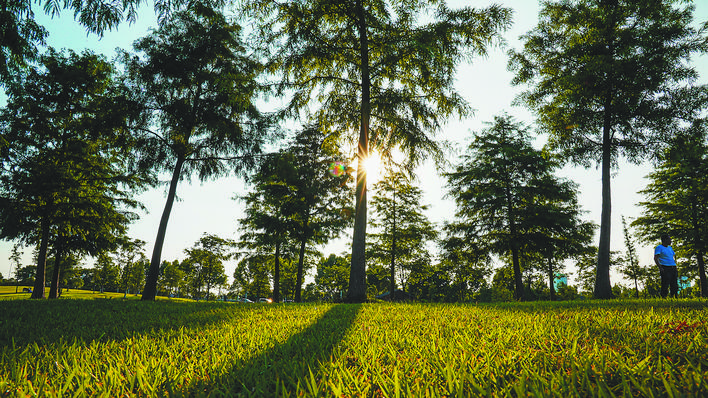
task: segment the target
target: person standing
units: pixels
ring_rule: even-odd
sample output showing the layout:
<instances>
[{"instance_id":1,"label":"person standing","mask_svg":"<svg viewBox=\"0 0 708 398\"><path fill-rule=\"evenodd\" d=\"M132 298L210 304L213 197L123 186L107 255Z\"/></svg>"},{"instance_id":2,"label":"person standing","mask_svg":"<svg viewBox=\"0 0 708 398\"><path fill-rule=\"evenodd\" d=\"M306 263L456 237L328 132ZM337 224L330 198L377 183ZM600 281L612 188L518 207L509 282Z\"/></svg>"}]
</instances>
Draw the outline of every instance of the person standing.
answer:
<instances>
[{"instance_id":1,"label":"person standing","mask_svg":"<svg viewBox=\"0 0 708 398\"><path fill-rule=\"evenodd\" d=\"M678 281L677 268L675 258L675 254L671 246L672 240L668 234L663 234L661 237L661 244L656 247L655 251L654 260L659 269L661 277L661 294L662 298L666 298L670 289L670 296L676 299L678 291Z\"/></svg>"}]
</instances>

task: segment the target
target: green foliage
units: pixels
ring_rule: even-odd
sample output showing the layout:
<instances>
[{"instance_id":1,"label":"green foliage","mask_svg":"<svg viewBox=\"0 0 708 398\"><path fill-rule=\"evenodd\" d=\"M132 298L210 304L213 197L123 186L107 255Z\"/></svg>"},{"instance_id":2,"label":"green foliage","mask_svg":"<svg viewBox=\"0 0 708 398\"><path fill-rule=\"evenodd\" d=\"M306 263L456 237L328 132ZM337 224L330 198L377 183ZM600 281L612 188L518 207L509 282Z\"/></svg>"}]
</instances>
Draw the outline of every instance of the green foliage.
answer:
<instances>
[{"instance_id":1,"label":"green foliage","mask_svg":"<svg viewBox=\"0 0 708 398\"><path fill-rule=\"evenodd\" d=\"M509 256L513 271L514 282L513 291L516 299L523 299L522 270L531 271L531 262L543 258L553 276L553 264L582 251L587 244L594 229L592 224L581 221L574 184L552 175L558 164L544 152L534 149L530 143L528 128L508 115L497 117L490 127L478 133L460 162L453 172L447 173L449 195L455 200L457 207L456 215L459 221L447 225L448 238L453 240L445 246L448 256L462 249L475 254L477 259L484 260L485 252Z\"/></svg>"},{"instance_id":2,"label":"green foliage","mask_svg":"<svg viewBox=\"0 0 708 398\"><path fill-rule=\"evenodd\" d=\"M51 49L41 59L41 65L28 70L8 87L8 104L0 114L4 137L11 143L0 159L0 204L0 237L39 245L36 285L40 288L44 284L47 252L50 247L59 260L70 254L93 255L115 248L124 236L129 222L137 217L131 210L139 205L132 197L147 181L140 173L132 173L126 148L131 144L125 133L135 109L126 97L124 86L116 81L113 66L103 58L87 51L79 55L71 51L59 53ZM53 286L57 284L55 272Z\"/></svg>"},{"instance_id":3,"label":"green foliage","mask_svg":"<svg viewBox=\"0 0 708 398\"><path fill-rule=\"evenodd\" d=\"M185 272L188 279L188 283L192 288L192 297L197 298L206 297L207 301L211 296L211 287L225 286L227 279L223 262L232 257L231 249L234 247L235 243L229 240L205 233L193 247L185 250L187 257L181 264L181 268ZM202 288L207 288L202 295Z\"/></svg>"},{"instance_id":4,"label":"green foliage","mask_svg":"<svg viewBox=\"0 0 708 398\"><path fill-rule=\"evenodd\" d=\"M285 114L294 116L311 114L327 132L346 137L357 149L358 165L355 194L355 213L348 301L361 302L366 299L366 272L367 178L363 165L374 148L387 159L396 148L406 156L406 165L411 170L430 155L440 164L444 161L444 145L434 139L444 119L455 114L462 116L470 114L470 108L454 89L454 76L457 64L467 57L486 54L487 46L499 40L500 32L508 28L511 21L511 10L496 5L480 10L467 7L451 11L443 1L411 0L376 1L362 0L333 1L325 0L308 0L282 3L260 0L245 3L245 10L255 22L254 35L269 53L269 71L280 78L278 94L291 94ZM319 107L311 109L312 101L318 101Z\"/></svg>"},{"instance_id":5,"label":"green foliage","mask_svg":"<svg viewBox=\"0 0 708 398\"><path fill-rule=\"evenodd\" d=\"M708 100L708 86L692 87L698 73L687 61L692 54L708 51L707 29L697 30L692 27L693 6L680 0L662 1L629 0L609 1L562 0L555 2L544 2L535 28L522 37L524 47L522 52L510 52L509 67L517 73L512 83L531 86L517 98L535 112L540 130L550 133L548 147L561 152L562 158L587 167L594 162L601 165L602 185L602 208L595 296L602 299L611 298L610 267L610 238L611 206L610 171L622 155L634 163L659 151L664 140L672 134L680 123L700 115Z\"/></svg>"},{"instance_id":6,"label":"green foliage","mask_svg":"<svg viewBox=\"0 0 708 398\"><path fill-rule=\"evenodd\" d=\"M428 250L427 244L437 238L437 230L424 213L430 206L422 204L422 190L414 185L401 172L389 172L383 179L374 185L374 195L371 202L374 210L370 223L374 230L369 235L371 243L368 250L367 257L389 269L389 291L392 295L396 289L396 285L401 286L404 291L408 291L409 284L427 274L431 267L432 257Z\"/></svg>"},{"instance_id":7,"label":"green foliage","mask_svg":"<svg viewBox=\"0 0 708 398\"><path fill-rule=\"evenodd\" d=\"M139 396L167 394L175 396L231 395L267 397L302 396L527 396L701 396L708 393L702 362L707 354L708 321L703 300L633 300L474 305L374 304L362 305L270 305L158 301L147 306L136 301L63 299L51 302L0 300L0 388L10 394L55 396L78 395ZM46 319L57 327L45 329L30 319Z\"/></svg>"},{"instance_id":8,"label":"green foliage","mask_svg":"<svg viewBox=\"0 0 708 398\"><path fill-rule=\"evenodd\" d=\"M642 216L632 222L632 226L637 228L643 241L657 243L661 234L669 233L675 241L677 258L696 259L694 264L687 263L693 275L697 275L700 281L699 286L703 297L708 296L708 282L705 269L705 258L708 241L708 152L706 120L695 120L689 128L677 135L663 154L657 167L648 177L650 181L646 188L641 192L647 200L639 203L643 209Z\"/></svg>"},{"instance_id":9,"label":"green foliage","mask_svg":"<svg viewBox=\"0 0 708 398\"><path fill-rule=\"evenodd\" d=\"M168 222L179 181L195 174L202 180L234 171L243 175L254 165L254 159L268 135L268 122L255 105L256 98L262 89L256 81L262 67L251 58L241 38L241 27L228 21L225 16L202 3L189 3L189 8L175 13L151 34L135 42L134 47L140 56L123 53L122 61L126 69L126 79L136 100L142 104L142 116L135 130L139 133L136 158L141 169L156 172L167 171L172 174L170 186L157 232L143 299L153 300L157 292L162 250Z\"/></svg>"}]
</instances>

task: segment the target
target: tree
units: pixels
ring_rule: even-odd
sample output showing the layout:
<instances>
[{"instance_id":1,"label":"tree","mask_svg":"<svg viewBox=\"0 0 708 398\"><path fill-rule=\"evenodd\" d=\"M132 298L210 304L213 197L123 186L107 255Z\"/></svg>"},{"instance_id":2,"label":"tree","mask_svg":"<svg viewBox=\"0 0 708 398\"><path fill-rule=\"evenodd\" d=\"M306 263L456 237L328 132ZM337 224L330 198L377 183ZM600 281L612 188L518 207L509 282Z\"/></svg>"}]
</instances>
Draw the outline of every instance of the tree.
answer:
<instances>
[{"instance_id":1,"label":"tree","mask_svg":"<svg viewBox=\"0 0 708 398\"><path fill-rule=\"evenodd\" d=\"M45 46L45 40L48 34L44 28L36 23L32 6L33 2L39 4L43 1L19 0L3 0L2 7L0 11L0 36L0 84L5 83L13 71L25 67L31 62L37 60L38 46ZM54 17L59 15L63 9L73 11L74 18L91 33L101 37L106 30L115 29L123 20L131 24L137 20L137 9L143 1L139 0L126 0L119 2L107 0L63 1L44 0L43 11ZM160 20L165 19L173 9L178 9L188 2L184 0L154 0L154 8ZM214 7L223 6L223 0L201 1Z\"/></svg>"},{"instance_id":2,"label":"tree","mask_svg":"<svg viewBox=\"0 0 708 398\"><path fill-rule=\"evenodd\" d=\"M115 70L103 57L89 52L78 54L71 51L61 53L51 50L41 57L41 67L28 70L21 78L8 86L9 103L0 113L3 135L10 143L0 159L0 238L16 239L39 246L34 298L44 298L45 269L48 250L52 247L59 263L65 255L76 253L96 255L100 251L113 249L125 233L128 223L136 216L128 210L139 205L131 196L141 189L146 180L138 173L131 173L126 148L131 144L125 133L134 114L132 104L126 97L124 87L114 80Z\"/></svg>"},{"instance_id":3,"label":"tree","mask_svg":"<svg viewBox=\"0 0 708 398\"><path fill-rule=\"evenodd\" d=\"M563 245L561 234L577 228L579 214L571 184L559 180L551 173L558 165L545 153L530 146L528 128L508 115L495 117L494 123L477 134L460 163L453 172L447 173L449 196L455 199L457 207L456 215L459 220L459 226L470 239L475 239L487 250L493 253L510 256L514 279L514 296L518 301L524 298L521 261L522 251L530 253L543 247L551 258L561 254L559 248L554 255L552 250Z\"/></svg>"},{"instance_id":4,"label":"tree","mask_svg":"<svg viewBox=\"0 0 708 398\"><path fill-rule=\"evenodd\" d=\"M191 271L189 275L194 282L193 285L196 289L197 296L201 297L200 292L202 287L206 285L206 299L209 300L212 286L220 286L226 282L226 276L223 262L231 257L231 253L227 250L234 246L234 242L212 235L205 233L193 247L185 250L187 257L184 262L184 266L188 267Z\"/></svg>"},{"instance_id":5,"label":"tree","mask_svg":"<svg viewBox=\"0 0 708 398\"><path fill-rule=\"evenodd\" d=\"M641 192L648 200L639 203L643 208L642 215L630 224L637 229L643 241L656 244L661 234L668 232L676 242L677 257L695 258L700 285L701 297L708 297L708 282L705 269L705 258L708 241L708 149L705 120L695 120L685 132L677 136L671 145L660 158L660 162L655 171L649 174L650 183Z\"/></svg>"},{"instance_id":6,"label":"tree","mask_svg":"<svg viewBox=\"0 0 708 398\"><path fill-rule=\"evenodd\" d=\"M288 215L289 200L291 192L291 186L285 182L282 176L295 174L293 165L286 156L280 156L274 155L262 162L252 179L254 187L252 192L240 198L246 203L245 216L239 221L242 232L240 246L250 251L250 255L262 256L269 252L272 259L273 291L273 301L280 302L280 287L281 259L284 255L292 250L289 246L293 243L288 234L293 230L294 222Z\"/></svg>"},{"instance_id":7,"label":"tree","mask_svg":"<svg viewBox=\"0 0 708 398\"><path fill-rule=\"evenodd\" d=\"M557 272L562 271L562 262L567 259L586 252L596 228L596 224L581 220L582 211L578 203L577 192L577 184L570 181L560 179L549 173L539 175L533 179L534 190L527 191L532 195L522 199L527 205L520 229L525 230L528 238L524 252L534 257L539 269L544 271L548 277L549 297L551 301L555 300L555 281Z\"/></svg>"},{"instance_id":8,"label":"tree","mask_svg":"<svg viewBox=\"0 0 708 398\"><path fill-rule=\"evenodd\" d=\"M222 14L195 2L190 9L178 12L150 35L135 42L134 47L142 56L132 56L124 52L123 61L127 70L126 77L136 96L144 105L144 116L138 157L142 168L171 172L172 176L164 208L159 225L142 300L155 300L162 251L168 222L179 181L196 173L201 180L226 173L230 166L238 173L244 173L252 164L252 156L258 153L266 135L264 120L254 104L259 87L255 80L260 66L248 56L240 37L240 27L228 22Z\"/></svg>"},{"instance_id":9,"label":"tree","mask_svg":"<svg viewBox=\"0 0 708 398\"><path fill-rule=\"evenodd\" d=\"M635 292L635 297L639 298L639 281L643 279L644 273L644 269L639 264L637 256L635 243L625 219L623 215L621 219L622 221L623 231L625 246L625 254L622 259L623 266L620 270L621 274L634 282Z\"/></svg>"},{"instance_id":10,"label":"tree","mask_svg":"<svg viewBox=\"0 0 708 398\"><path fill-rule=\"evenodd\" d=\"M93 282L98 285L101 293L102 293L106 290L110 290L117 291L120 283L120 278L121 270L120 266L116 264L113 258L107 253L101 253L97 258L96 264L94 269L93 278Z\"/></svg>"},{"instance_id":11,"label":"tree","mask_svg":"<svg viewBox=\"0 0 708 398\"><path fill-rule=\"evenodd\" d=\"M389 172L386 177L374 185L375 194L372 200L372 205L374 209L374 216L371 223L376 230L371 236L372 242L369 252L371 258L380 263L389 265L390 298L394 301L396 288L396 268L404 291L405 289L403 274L408 273L422 267L421 262L429 264L431 257L427 249L427 243L437 238L437 232L434 226L423 213L430 206L421 204L422 196L422 191L411 184L401 172Z\"/></svg>"},{"instance_id":12,"label":"tree","mask_svg":"<svg viewBox=\"0 0 708 398\"><path fill-rule=\"evenodd\" d=\"M324 244L337 236L345 227L351 223L353 210L350 204L350 173L346 169L344 156L333 138L325 136L317 126L308 126L298 132L286 150L280 153L278 161L291 163L286 167L281 166L274 170L277 181L287 187L281 196L283 213L292 223L290 236L299 243L299 248L294 297L294 301L301 302L301 288L303 280L306 249L308 244Z\"/></svg>"},{"instance_id":13,"label":"tree","mask_svg":"<svg viewBox=\"0 0 708 398\"><path fill-rule=\"evenodd\" d=\"M340 295L347 289L348 285L350 262L348 258L331 254L329 257L321 259L317 266L317 272L314 279L316 285L322 293L325 299L338 300L342 298Z\"/></svg>"},{"instance_id":14,"label":"tree","mask_svg":"<svg viewBox=\"0 0 708 398\"><path fill-rule=\"evenodd\" d=\"M179 294L185 286L186 273L182 268L179 261L176 260L171 262L163 261L163 266L160 273L160 278L159 287L170 296L175 293Z\"/></svg>"},{"instance_id":15,"label":"tree","mask_svg":"<svg viewBox=\"0 0 708 398\"><path fill-rule=\"evenodd\" d=\"M443 160L442 145L435 141L433 134L439 130L444 119L453 114L467 115L471 109L454 90L454 73L459 62L478 54L484 55L487 49L511 23L511 10L497 6L479 10L468 7L457 10L450 10L444 1L408 0L373 1L369 0L309 0L283 3L271 0L260 0L247 3L247 10L258 23L254 34L261 39L265 48L272 48L271 71L281 78L280 93L293 92L286 111L294 115L301 111L308 114L311 100L317 100L321 106L314 110L314 117L327 131L345 134L357 148L358 164L355 195L355 214L348 302L366 301L366 263L367 185L365 161L375 149L387 158L396 147L407 156L407 167L413 168L429 155L439 162Z\"/></svg>"},{"instance_id":16,"label":"tree","mask_svg":"<svg viewBox=\"0 0 708 398\"><path fill-rule=\"evenodd\" d=\"M439 269L449 276L449 283L447 287L446 301L457 302L470 301L475 294L486 285L485 278L491 274L492 268L492 263L489 251L484 246L480 238L474 235L474 231L462 222L448 222L443 227L444 237L439 241L440 253L440 260Z\"/></svg>"},{"instance_id":17,"label":"tree","mask_svg":"<svg viewBox=\"0 0 708 398\"><path fill-rule=\"evenodd\" d=\"M132 290L136 296L143 285L148 262L143 250L146 242L138 239L125 241L115 253L115 261L120 270L120 276L119 280L124 292L124 298Z\"/></svg>"},{"instance_id":18,"label":"tree","mask_svg":"<svg viewBox=\"0 0 708 398\"><path fill-rule=\"evenodd\" d=\"M532 87L518 98L536 113L539 127L550 134L549 143L551 148L560 150L565 158L574 163L587 167L594 161L601 165L602 185L602 203L595 297L606 299L612 296L609 274L610 252L611 192L610 187L611 169L622 155L631 162L639 162L657 148L662 136L670 132L679 117L684 118L700 110L699 102L705 103L706 87L686 88L681 85L694 81L698 73L686 63L693 52L705 52L708 48L705 32L708 24L699 31L691 27L693 6L677 9L684 1L606 0L562 0L543 3L538 26L522 37L524 48L522 52L510 52L509 68L517 72L512 84L526 84Z\"/></svg>"}]
</instances>

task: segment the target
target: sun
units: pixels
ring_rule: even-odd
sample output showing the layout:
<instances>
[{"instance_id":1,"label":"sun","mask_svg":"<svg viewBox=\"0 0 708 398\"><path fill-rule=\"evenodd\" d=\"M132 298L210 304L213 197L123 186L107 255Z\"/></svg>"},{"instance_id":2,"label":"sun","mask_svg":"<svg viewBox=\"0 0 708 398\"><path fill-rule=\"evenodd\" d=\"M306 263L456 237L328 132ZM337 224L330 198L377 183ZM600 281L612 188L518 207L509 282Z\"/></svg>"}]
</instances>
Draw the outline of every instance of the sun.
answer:
<instances>
[{"instance_id":1,"label":"sun","mask_svg":"<svg viewBox=\"0 0 708 398\"><path fill-rule=\"evenodd\" d=\"M364 162L364 169L366 173L367 181L367 185L372 185L380 181L383 177L384 169L380 156L376 152L371 152Z\"/></svg>"}]
</instances>

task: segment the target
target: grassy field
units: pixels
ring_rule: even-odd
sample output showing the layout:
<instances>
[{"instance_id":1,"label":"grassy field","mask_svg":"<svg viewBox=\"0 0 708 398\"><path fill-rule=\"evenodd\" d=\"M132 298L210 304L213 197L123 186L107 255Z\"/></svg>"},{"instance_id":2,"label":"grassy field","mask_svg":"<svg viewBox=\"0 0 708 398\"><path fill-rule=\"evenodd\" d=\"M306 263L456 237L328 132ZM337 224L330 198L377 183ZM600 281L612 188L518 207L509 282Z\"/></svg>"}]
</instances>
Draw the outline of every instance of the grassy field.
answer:
<instances>
[{"instance_id":1,"label":"grassy field","mask_svg":"<svg viewBox=\"0 0 708 398\"><path fill-rule=\"evenodd\" d=\"M136 300L66 298L58 300L0 300L0 396L260 396L302 396L385 397L408 396L708 396L708 302L699 300L597 301L550 303L516 303L500 305L376 304L351 305L319 304L245 304L174 301L141 302Z\"/></svg>"}]
</instances>

